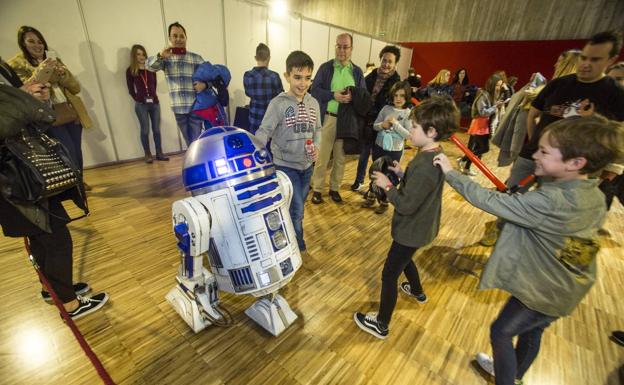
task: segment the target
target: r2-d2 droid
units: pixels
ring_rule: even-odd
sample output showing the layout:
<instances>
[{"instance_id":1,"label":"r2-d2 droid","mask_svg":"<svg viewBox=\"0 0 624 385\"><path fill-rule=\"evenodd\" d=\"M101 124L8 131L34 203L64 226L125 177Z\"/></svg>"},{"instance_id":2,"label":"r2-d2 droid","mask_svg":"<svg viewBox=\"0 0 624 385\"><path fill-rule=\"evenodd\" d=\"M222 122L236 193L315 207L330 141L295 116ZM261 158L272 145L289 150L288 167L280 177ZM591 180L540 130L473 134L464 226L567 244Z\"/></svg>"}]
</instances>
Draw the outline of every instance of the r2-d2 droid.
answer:
<instances>
[{"instance_id":1,"label":"r2-d2 droid","mask_svg":"<svg viewBox=\"0 0 624 385\"><path fill-rule=\"evenodd\" d=\"M302 263L289 210L293 186L285 174L275 169L268 152L254 137L243 130L233 127L214 127L206 131L188 148L184 164L183 179L186 190L191 192L192 196L175 202L172 207L174 232L178 240L181 262L176 279L178 284L166 295L167 300L196 333L212 324L223 324L224 316L219 307L218 290L236 294L249 294L261 298L245 311L247 315L276 337L297 318L283 297L276 292L291 280ZM209 260L210 272L203 265L204 255Z\"/></svg>"}]
</instances>

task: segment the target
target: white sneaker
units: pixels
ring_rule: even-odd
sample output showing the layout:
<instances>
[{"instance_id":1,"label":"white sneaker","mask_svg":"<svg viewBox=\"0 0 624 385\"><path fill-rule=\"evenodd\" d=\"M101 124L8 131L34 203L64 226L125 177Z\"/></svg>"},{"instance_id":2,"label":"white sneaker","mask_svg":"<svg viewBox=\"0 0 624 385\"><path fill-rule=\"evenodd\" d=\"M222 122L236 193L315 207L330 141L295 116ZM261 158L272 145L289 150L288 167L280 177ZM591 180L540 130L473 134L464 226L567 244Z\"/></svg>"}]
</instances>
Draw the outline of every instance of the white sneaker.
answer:
<instances>
[{"instance_id":1,"label":"white sneaker","mask_svg":"<svg viewBox=\"0 0 624 385\"><path fill-rule=\"evenodd\" d=\"M477 173L469 169L464 169L463 173L468 176L469 176L473 177L477 175Z\"/></svg>"},{"instance_id":2,"label":"white sneaker","mask_svg":"<svg viewBox=\"0 0 624 385\"><path fill-rule=\"evenodd\" d=\"M477 362L481 368L482 369L493 377L495 376L494 369L493 358L485 353L481 352L479 352L476 356L475 358Z\"/></svg>"}]
</instances>

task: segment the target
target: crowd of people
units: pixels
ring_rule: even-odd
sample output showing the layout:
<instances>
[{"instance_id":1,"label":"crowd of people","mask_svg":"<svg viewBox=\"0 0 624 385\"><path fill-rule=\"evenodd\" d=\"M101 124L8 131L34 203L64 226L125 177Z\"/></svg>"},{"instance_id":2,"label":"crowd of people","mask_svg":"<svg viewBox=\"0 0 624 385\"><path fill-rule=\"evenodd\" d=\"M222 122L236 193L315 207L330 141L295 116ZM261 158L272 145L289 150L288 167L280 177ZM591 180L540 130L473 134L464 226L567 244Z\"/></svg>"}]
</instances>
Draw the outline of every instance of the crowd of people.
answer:
<instances>
[{"instance_id":1,"label":"crowd of people","mask_svg":"<svg viewBox=\"0 0 624 385\"><path fill-rule=\"evenodd\" d=\"M491 327L492 357L480 352L476 358L481 367L495 377L496 384L518 384L537 355L543 330L559 318L570 314L595 282L598 245L595 240L614 197L623 198L622 163L624 140L624 63L615 63L623 44L620 33L605 32L594 35L581 50L563 51L555 65L555 75L549 82L540 74L533 74L529 83L516 92L514 79L497 70L480 88L470 84L467 69L442 70L425 86L412 68L402 81L396 69L402 52L390 44L379 52L380 67L363 70L351 61L353 37L345 32L336 37L335 57L317 67L307 53L295 50L287 56L284 76L289 90L284 90L279 74L269 69L270 49L261 43L254 54L257 65L243 75L246 96L250 97L249 130L262 144L270 147L276 169L285 173L294 186L290 212L304 264L313 257L307 252L303 223L305 202L312 188L312 204L323 204L327 173L330 168L328 196L337 203L344 201L340 194L347 154L359 155L356 177L351 190L364 192L363 206L383 215L392 204L391 243L381 274L381 290L378 312L354 312L353 320L360 329L382 339L387 338L399 290L420 304L428 302L413 255L436 238L440 225L443 186L447 183L473 205L499 218L484 236L495 240L483 243L495 247L481 277L480 289L497 288L512 294ZM169 160L161 148L160 114L155 71L164 70L175 118L186 144L190 145L204 129L227 122L224 111L230 74L227 68L207 62L200 55L186 50L187 35L183 26L177 22L168 26L169 45L153 57L139 44L132 47L126 79L140 125L140 135L146 162ZM20 133L35 120L48 124L46 134L63 143L82 172L81 133L92 124L79 96L80 86L62 60L49 50L42 33L31 27L21 27L18 36L19 53L6 63L0 60L0 104L4 110L41 110L36 119L24 114L4 114L0 124L0 141ZM0 194L0 223L6 236L27 236L32 246L32 252L72 317L78 318L102 307L109 297L104 293L82 297L91 288L85 283L72 284L72 242L60 196L48 198L43 214L32 205L11 201ZM459 129L460 115L471 117L469 147L479 158L488 151L493 134L512 168L506 184L511 190L529 175L535 175L536 187L526 184L514 195L491 191L473 181L470 158L458 158L459 171L454 169L439 144ZM364 184L370 159L388 161L388 172L373 171L368 185ZM404 171L399 164L407 142L419 150ZM153 158L148 139L150 122L156 151ZM407 281L398 282L402 272Z\"/></svg>"}]
</instances>

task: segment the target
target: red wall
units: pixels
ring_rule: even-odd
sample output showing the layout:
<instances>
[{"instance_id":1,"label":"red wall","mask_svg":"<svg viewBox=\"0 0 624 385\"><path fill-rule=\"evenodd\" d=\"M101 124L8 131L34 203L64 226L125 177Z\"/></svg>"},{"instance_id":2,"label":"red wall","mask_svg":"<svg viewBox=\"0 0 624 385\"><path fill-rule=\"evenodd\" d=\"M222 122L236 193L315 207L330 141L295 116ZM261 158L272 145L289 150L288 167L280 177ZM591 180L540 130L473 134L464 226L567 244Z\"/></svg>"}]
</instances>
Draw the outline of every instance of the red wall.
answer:
<instances>
[{"instance_id":1,"label":"red wall","mask_svg":"<svg viewBox=\"0 0 624 385\"><path fill-rule=\"evenodd\" d=\"M445 68L451 71L453 76L457 69L465 67L468 72L470 83L482 87L489 76L496 70L505 70L508 77L514 75L519 78L516 89L522 87L529 79L532 73L539 72L550 79L553 73L553 67L560 53L565 50L574 48L582 49L587 40L544 40L542 41L488 41L466 42L422 43L400 43L413 49L411 67L415 68L416 72L422 75L423 84L429 82L437 73L441 69Z\"/></svg>"}]
</instances>

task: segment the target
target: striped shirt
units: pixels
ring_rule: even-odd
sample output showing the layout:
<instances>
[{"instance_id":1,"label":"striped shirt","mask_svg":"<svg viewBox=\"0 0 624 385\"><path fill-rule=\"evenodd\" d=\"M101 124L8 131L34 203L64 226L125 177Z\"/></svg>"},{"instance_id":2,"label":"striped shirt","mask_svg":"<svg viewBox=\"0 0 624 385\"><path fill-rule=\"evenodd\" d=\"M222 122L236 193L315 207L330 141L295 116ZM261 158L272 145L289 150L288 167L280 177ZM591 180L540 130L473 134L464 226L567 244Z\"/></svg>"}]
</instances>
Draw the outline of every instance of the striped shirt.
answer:
<instances>
[{"instance_id":1,"label":"striped shirt","mask_svg":"<svg viewBox=\"0 0 624 385\"><path fill-rule=\"evenodd\" d=\"M255 67L251 70L245 72L243 80L246 95L251 98L249 113L249 131L255 132L261 123L269 103L273 98L283 91L282 83L279 74L270 70L266 67Z\"/></svg>"},{"instance_id":2,"label":"striped shirt","mask_svg":"<svg viewBox=\"0 0 624 385\"><path fill-rule=\"evenodd\" d=\"M203 58L199 55L188 51L183 55L171 55L168 59L158 58L158 56L152 56L148 58L147 65L149 70L154 71L163 70L167 81L172 109L175 114L189 114L196 97L196 93L193 87L192 76L198 66L204 62Z\"/></svg>"}]
</instances>

